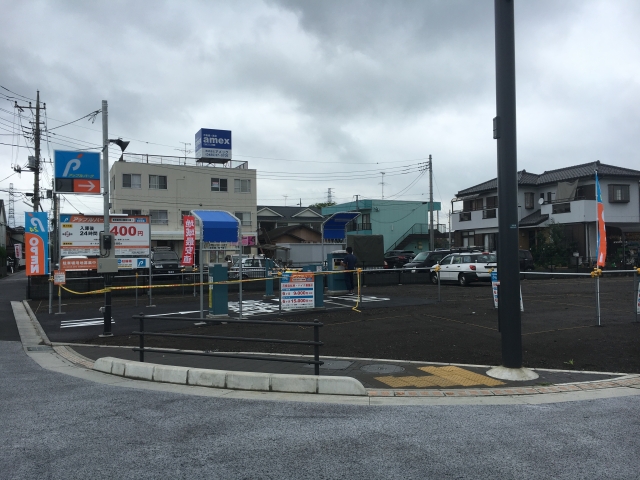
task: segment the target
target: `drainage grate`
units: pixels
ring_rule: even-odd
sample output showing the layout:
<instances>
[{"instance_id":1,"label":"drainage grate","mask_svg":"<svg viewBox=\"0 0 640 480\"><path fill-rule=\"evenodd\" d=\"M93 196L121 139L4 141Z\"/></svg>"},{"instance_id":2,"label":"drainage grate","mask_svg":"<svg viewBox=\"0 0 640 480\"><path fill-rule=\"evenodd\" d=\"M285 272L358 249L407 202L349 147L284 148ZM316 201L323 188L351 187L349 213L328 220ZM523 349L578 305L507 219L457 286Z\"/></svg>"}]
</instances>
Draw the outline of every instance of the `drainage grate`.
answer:
<instances>
[{"instance_id":1,"label":"drainage grate","mask_svg":"<svg viewBox=\"0 0 640 480\"><path fill-rule=\"evenodd\" d=\"M325 360L321 359L325 363L319 367L320 369L331 370L343 370L347 368L353 364L353 362L344 360ZM308 365L308 364L303 367L309 368L313 368L315 365Z\"/></svg>"},{"instance_id":2,"label":"drainage grate","mask_svg":"<svg viewBox=\"0 0 640 480\"><path fill-rule=\"evenodd\" d=\"M26 347L28 352L29 351L41 352L48 351L52 351L52 347L50 346L43 345L41 346L30 346Z\"/></svg>"},{"instance_id":3,"label":"drainage grate","mask_svg":"<svg viewBox=\"0 0 640 480\"><path fill-rule=\"evenodd\" d=\"M361 367L361 371L362 370L369 373L380 374L386 374L397 373L405 371L405 369L399 366L386 364L368 364L370 365L365 365Z\"/></svg>"}]
</instances>

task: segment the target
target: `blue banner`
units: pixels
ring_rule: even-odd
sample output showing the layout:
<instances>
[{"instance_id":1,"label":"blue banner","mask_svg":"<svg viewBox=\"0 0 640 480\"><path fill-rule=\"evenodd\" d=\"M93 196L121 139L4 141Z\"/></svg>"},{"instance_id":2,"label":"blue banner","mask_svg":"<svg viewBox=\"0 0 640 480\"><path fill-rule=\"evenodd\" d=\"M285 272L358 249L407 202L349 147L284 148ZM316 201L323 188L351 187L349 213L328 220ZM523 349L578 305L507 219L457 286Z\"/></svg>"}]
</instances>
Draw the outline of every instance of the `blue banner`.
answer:
<instances>
[{"instance_id":1,"label":"blue banner","mask_svg":"<svg viewBox=\"0 0 640 480\"><path fill-rule=\"evenodd\" d=\"M25 248L26 270L27 276L49 275L49 249L48 226L48 214L45 212L25 212Z\"/></svg>"}]
</instances>

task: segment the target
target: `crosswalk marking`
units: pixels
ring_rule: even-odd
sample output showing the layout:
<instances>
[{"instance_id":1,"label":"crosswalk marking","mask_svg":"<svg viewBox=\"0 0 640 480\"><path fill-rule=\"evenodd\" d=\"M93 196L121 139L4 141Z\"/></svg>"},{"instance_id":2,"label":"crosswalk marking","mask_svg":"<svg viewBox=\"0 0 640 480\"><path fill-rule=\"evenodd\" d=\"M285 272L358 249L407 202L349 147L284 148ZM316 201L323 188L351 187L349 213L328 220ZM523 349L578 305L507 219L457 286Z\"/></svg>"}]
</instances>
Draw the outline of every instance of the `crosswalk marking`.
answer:
<instances>
[{"instance_id":1,"label":"crosswalk marking","mask_svg":"<svg viewBox=\"0 0 640 480\"><path fill-rule=\"evenodd\" d=\"M74 320L67 320L61 321L60 329L65 328L82 327L89 326L104 325L104 318L99 317L97 318L84 319ZM111 320L111 325L115 324L113 317Z\"/></svg>"}]
</instances>

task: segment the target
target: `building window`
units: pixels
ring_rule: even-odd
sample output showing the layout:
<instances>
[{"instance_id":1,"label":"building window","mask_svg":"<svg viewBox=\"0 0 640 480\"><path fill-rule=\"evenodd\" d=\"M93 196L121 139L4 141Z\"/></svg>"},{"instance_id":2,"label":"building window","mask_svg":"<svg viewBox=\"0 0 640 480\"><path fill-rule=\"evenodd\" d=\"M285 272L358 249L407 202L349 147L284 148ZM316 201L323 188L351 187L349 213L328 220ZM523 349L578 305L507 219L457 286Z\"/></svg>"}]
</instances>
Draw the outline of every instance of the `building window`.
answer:
<instances>
[{"instance_id":1,"label":"building window","mask_svg":"<svg viewBox=\"0 0 640 480\"><path fill-rule=\"evenodd\" d=\"M235 179L234 182L234 192L237 193L251 193L251 182L249 179L245 180L241 179Z\"/></svg>"},{"instance_id":2,"label":"building window","mask_svg":"<svg viewBox=\"0 0 640 480\"><path fill-rule=\"evenodd\" d=\"M532 192L525 192L525 209L533 209L534 207L534 193Z\"/></svg>"},{"instance_id":3,"label":"building window","mask_svg":"<svg viewBox=\"0 0 640 480\"><path fill-rule=\"evenodd\" d=\"M462 231L461 235L462 237L462 246L466 247L470 246L474 246L475 235L475 231Z\"/></svg>"},{"instance_id":4,"label":"building window","mask_svg":"<svg viewBox=\"0 0 640 480\"><path fill-rule=\"evenodd\" d=\"M497 208L498 206L498 197L496 196L486 197L486 208L489 209ZM481 204L479 209L483 209Z\"/></svg>"},{"instance_id":5,"label":"building window","mask_svg":"<svg viewBox=\"0 0 640 480\"><path fill-rule=\"evenodd\" d=\"M123 209L122 212L123 214L130 215L141 215L142 213L142 211L137 209Z\"/></svg>"},{"instance_id":6,"label":"building window","mask_svg":"<svg viewBox=\"0 0 640 480\"><path fill-rule=\"evenodd\" d=\"M122 187L124 188L141 189L141 174L123 174L122 179Z\"/></svg>"},{"instance_id":7,"label":"building window","mask_svg":"<svg viewBox=\"0 0 640 480\"><path fill-rule=\"evenodd\" d=\"M496 214L497 210L495 209L486 209L488 210L483 210L483 219L487 219L496 218Z\"/></svg>"},{"instance_id":8,"label":"building window","mask_svg":"<svg viewBox=\"0 0 640 480\"><path fill-rule=\"evenodd\" d=\"M168 210L149 210L150 218L150 224L168 225Z\"/></svg>"},{"instance_id":9,"label":"building window","mask_svg":"<svg viewBox=\"0 0 640 480\"><path fill-rule=\"evenodd\" d=\"M154 175L149 175L149 189L167 189L167 178L166 176Z\"/></svg>"},{"instance_id":10,"label":"building window","mask_svg":"<svg viewBox=\"0 0 640 480\"><path fill-rule=\"evenodd\" d=\"M223 192L227 192L227 179L221 178L211 178L211 191Z\"/></svg>"},{"instance_id":11,"label":"building window","mask_svg":"<svg viewBox=\"0 0 640 480\"><path fill-rule=\"evenodd\" d=\"M240 220L242 226L251 226L251 213L249 212L235 212L235 216Z\"/></svg>"},{"instance_id":12,"label":"building window","mask_svg":"<svg viewBox=\"0 0 640 480\"><path fill-rule=\"evenodd\" d=\"M191 215L190 211L183 211L185 210L181 211L181 215L180 222L181 225L184 225L184 216L189 216Z\"/></svg>"},{"instance_id":13,"label":"building window","mask_svg":"<svg viewBox=\"0 0 640 480\"><path fill-rule=\"evenodd\" d=\"M575 200L596 200L595 193L595 184L590 184L588 185L578 186L576 191Z\"/></svg>"},{"instance_id":14,"label":"building window","mask_svg":"<svg viewBox=\"0 0 640 480\"><path fill-rule=\"evenodd\" d=\"M460 212L459 215L459 221L461 222L466 221L470 221L471 219L471 212Z\"/></svg>"},{"instance_id":15,"label":"building window","mask_svg":"<svg viewBox=\"0 0 640 480\"><path fill-rule=\"evenodd\" d=\"M609 190L609 203L628 203L630 200L630 196L629 185L617 185L611 184L608 186Z\"/></svg>"},{"instance_id":16,"label":"building window","mask_svg":"<svg viewBox=\"0 0 640 480\"><path fill-rule=\"evenodd\" d=\"M112 192L115 191L116 185L115 180L115 176L112 176L111 179L110 187Z\"/></svg>"},{"instance_id":17,"label":"building window","mask_svg":"<svg viewBox=\"0 0 640 480\"><path fill-rule=\"evenodd\" d=\"M547 203L552 203L553 199L552 196L552 192L547 192Z\"/></svg>"}]
</instances>

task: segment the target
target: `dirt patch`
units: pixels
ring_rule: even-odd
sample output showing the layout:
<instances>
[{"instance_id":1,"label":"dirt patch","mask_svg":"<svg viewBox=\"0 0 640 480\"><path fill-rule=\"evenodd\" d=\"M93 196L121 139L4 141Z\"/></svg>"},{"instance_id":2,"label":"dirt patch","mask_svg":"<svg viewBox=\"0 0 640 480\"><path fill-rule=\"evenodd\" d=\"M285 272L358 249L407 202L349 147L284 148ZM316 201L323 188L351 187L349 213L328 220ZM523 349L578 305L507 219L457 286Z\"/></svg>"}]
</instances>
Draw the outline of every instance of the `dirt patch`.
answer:
<instances>
[{"instance_id":1,"label":"dirt patch","mask_svg":"<svg viewBox=\"0 0 640 480\"><path fill-rule=\"evenodd\" d=\"M390 287L371 287L362 290L368 295L388 296L394 299L394 307L384 306L384 302L364 304L359 312L348 309L274 317L286 321L311 321L316 318L324 324L319 335L324 344L320 355L434 362L497 365L501 363L501 335L498 329L498 312L493 306L490 286L474 285L470 287L442 286L442 303L403 306L402 299L435 298L436 287L425 285L404 285ZM601 280L601 327L596 326L597 322L594 281L590 279L522 281L524 311L521 315L523 355L524 365L529 367L638 373L640 369L640 323L635 323L633 278L628 277ZM145 346L220 351L242 351L299 354L312 354L312 348L302 346L215 340L148 337ZM313 330L308 327L284 327L223 324L187 328L178 332L202 335L313 340ZM95 338L85 343L111 345L138 345L138 336L129 335L110 338Z\"/></svg>"}]
</instances>

